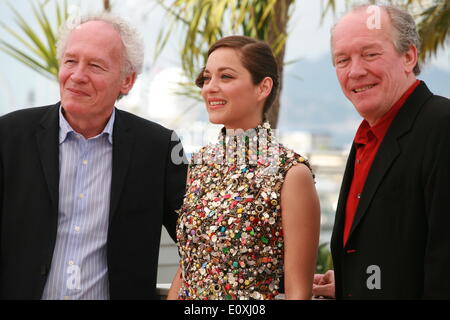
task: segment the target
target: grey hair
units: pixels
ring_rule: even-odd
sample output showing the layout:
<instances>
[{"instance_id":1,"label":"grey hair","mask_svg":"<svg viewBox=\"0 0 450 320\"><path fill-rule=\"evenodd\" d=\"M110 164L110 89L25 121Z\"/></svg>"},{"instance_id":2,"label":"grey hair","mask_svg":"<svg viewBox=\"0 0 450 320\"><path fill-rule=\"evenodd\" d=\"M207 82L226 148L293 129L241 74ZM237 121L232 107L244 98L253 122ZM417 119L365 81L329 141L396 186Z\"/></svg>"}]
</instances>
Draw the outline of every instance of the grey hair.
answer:
<instances>
[{"instance_id":1,"label":"grey hair","mask_svg":"<svg viewBox=\"0 0 450 320\"><path fill-rule=\"evenodd\" d=\"M377 5L381 8L385 10L389 17L395 33L393 39L393 43L398 53L403 54L407 52L412 45L416 47L419 54L421 44L420 37L417 31L416 24L413 17L406 11L391 5ZM413 69L414 75L419 75L421 71L421 67L418 60ZM371 4L366 4L364 5L359 5L352 9L349 13L361 10L368 7ZM331 42L335 27L339 22L339 21L331 28Z\"/></svg>"},{"instance_id":2,"label":"grey hair","mask_svg":"<svg viewBox=\"0 0 450 320\"><path fill-rule=\"evenodd\" d=\"M136 29L132 27L123 19L105 12L101 13L68 19L65 24L61 27L60 32L59 39L56 45L58 61L61 63L70 33L79 26L90 21L101 21L110 24L120 35L124 48L123 63L121 67L121 72L122 76L128 75L134 72L138 74L142 73L144 56L144 48L142 39Z\"/></svg>"}]
</instances>

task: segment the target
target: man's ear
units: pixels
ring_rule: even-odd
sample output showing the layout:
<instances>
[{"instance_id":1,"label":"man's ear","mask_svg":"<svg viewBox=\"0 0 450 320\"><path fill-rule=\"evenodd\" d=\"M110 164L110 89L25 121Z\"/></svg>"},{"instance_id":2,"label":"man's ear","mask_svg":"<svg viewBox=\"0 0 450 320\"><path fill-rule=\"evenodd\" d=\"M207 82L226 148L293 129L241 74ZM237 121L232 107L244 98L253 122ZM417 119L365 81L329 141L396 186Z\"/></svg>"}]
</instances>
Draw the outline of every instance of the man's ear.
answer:
<instances>
[{"instance_id":1,"label":"man's ear","mask_svg":"<svg viewBox=\"0 0 450 320\"><path fill-rule=\"evenodd\" d=\"M273 85L273 81L271 77L265 77L260 83L258 86L258 92L257 90L258 95L258 99L259 101L263 100L269 96L271 92Z\"/></svg>"},{"instance_id":2,"label":"man's ear","mask_svg":"<svg viewBox=\"0 0 450 320\"><path fill-rule=\"evenodd\" d=\"M404 54L404 64L405 70L407 73L411 73L416 65L418 60L418 51L416 47L417 46L411 45L407 52L405 53Z\"/></svg>"},{"instance_id":3,"label":"man's ear","mask_svg":"<svg viewBox=\"0 0 450 320\"><path fill-rule=\"evenodd\" d=\"M124 95L128 94L129 90L130 91L134 84L137 76L136 72L134 72L126 76L122 79L122 85L121 83L120 93Z\"/></svg>"}]
</instances>

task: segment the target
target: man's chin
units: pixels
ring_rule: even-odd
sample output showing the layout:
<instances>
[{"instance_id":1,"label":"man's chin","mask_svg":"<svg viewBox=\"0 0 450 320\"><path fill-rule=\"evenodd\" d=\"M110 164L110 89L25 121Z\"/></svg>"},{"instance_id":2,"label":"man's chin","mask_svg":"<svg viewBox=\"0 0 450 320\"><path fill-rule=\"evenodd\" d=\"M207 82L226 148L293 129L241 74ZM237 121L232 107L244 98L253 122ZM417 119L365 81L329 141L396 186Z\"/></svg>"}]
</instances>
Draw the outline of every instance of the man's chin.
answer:
<instances>
[{"instance_id":1,"label":"man's chin","mask_svg":"<svg viewBox=\"0 0 450 320\"><path fill-rule=\"evenodd\" d=\"M364 100L352 101L352 102L357 112L361 114L369 113L373 112L373 109L376 109L376 104L372 101L368 99L362 99Z\"/></svg>"},{"instance_id":2,"label":"man's chin","mask_svg":"<svg viewBox=\"0 0 450 320\"><path fill-rule=\"evenodd\" d=\"M72 115L82 115L86 114L89 110L90 108L85 104L80 103L76 103L72 101L67 102L63 101L62 100L61 104L63 108L65 113L68 113Z\"/></svg>"}]
</instances>

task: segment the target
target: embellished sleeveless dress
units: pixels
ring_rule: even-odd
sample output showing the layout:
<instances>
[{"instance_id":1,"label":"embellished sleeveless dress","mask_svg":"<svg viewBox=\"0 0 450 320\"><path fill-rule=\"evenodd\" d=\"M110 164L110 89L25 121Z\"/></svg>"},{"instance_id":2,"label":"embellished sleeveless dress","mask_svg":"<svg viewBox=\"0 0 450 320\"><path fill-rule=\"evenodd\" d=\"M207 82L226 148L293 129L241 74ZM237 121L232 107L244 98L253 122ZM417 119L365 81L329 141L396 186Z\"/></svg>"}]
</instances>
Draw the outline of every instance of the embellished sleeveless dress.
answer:
<instances>
[{"instance_id":1,"label":"embellished sleeveless dress","mask_svg":"<svg viewBox=\"0 0 450 320\"><path fill-rule=\"evenodd\" d=\"M239 133L230 133L223 129L216 144L206 146L193 155L189 169L189 175L184 202L179 211L177 226L177 239L182 271L182 286L178 294L179 299L199 299L203 300L216 299L274 299L278 293L284 265L283 235L280 204L281 190L287 171L294 165L302 163L310 167L306 159L278 143L268 123L264 123L256 128Z\"/></svg>"}]
</instances>

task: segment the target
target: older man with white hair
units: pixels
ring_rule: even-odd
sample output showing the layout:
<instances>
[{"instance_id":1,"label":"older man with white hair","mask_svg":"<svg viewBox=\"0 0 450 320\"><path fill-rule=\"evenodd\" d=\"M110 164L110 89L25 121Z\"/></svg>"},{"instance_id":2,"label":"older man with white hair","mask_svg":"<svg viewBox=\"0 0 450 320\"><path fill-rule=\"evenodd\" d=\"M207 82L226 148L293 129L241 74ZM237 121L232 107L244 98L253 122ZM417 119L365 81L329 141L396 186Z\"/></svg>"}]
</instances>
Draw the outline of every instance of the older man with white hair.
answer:
<instances>
[{"instance_id":1,"label":"older man with white hair","mask_svg":"<svg viewBox=\"0 0 450 320\"><path fill-rule=\"evenodd\" d=\"M172 150L181 150L173 132L156 124L115 108L115 101L131 90L143 64L143 45L136 31L120 18L107 14L80 18L77 23L68 24L61 34L57 49L60 63L59 81L61 101L55 105L21 110L0 117L0 299L155 299L159 244L162 224L166 228L175 240L176 211L182 203L187 169L182 155Z\"/></svg>"}]
</instances>

